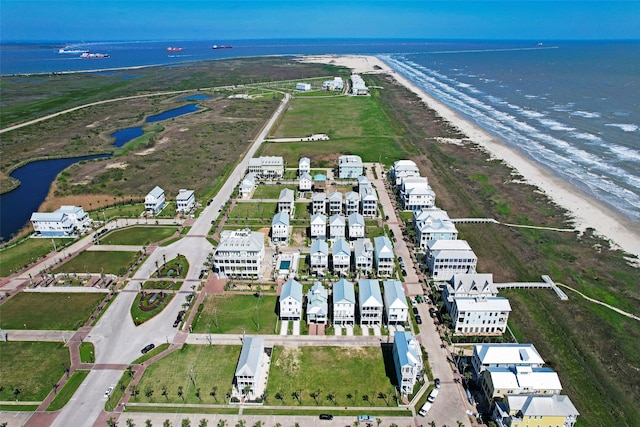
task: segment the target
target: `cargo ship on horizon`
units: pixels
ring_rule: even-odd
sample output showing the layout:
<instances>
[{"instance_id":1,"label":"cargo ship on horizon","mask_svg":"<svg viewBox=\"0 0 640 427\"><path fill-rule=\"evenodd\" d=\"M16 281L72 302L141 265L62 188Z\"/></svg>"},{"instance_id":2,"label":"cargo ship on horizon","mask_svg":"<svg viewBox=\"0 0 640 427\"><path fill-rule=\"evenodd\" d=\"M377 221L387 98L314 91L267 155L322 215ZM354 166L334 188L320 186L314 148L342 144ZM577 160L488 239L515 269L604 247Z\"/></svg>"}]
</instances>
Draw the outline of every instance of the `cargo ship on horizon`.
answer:
<instances>
[{"instance_id":1,"label":"cargo ship on horizon","mask_svg":"<svg viewBox=\"0 0 640 427\"><path fill-rule=\"evenodd\" d=\"M85 59L105 59L110 57L110 55L109 54L97 53L93 53L85 52L80 55L80 58Z\"/></svg>"},{"instance_id":2,"label":"cargo ship on horizon","mask_svg":"<svg viewBox=\"0 0 640 427\"><path fill-rule=\"evenodd\" d=\"M230 45L218 45L214 44L212 47L212 49L230 49L233 47Z\"/></svg>"}]
</instances>

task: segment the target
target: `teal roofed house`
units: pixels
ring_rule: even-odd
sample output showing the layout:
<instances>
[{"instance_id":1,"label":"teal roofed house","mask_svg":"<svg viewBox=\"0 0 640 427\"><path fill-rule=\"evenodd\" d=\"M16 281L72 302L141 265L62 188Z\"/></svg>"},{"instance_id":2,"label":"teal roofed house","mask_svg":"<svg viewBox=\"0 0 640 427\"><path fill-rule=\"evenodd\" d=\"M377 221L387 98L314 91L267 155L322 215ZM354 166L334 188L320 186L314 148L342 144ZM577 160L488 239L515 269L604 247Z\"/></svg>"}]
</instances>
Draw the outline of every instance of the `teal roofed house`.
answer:
<instances>
[{"instance_id":1,"label":"teal roofed house","mask_svg":"<svg viewBox=\"0 0 640 427\"><path fill-rule=\"evenodd\" d=\"M328 319L328 292L326 288L324 288L320 282L315 282L312 288L308 291L307 298L307 306L306 310L307 316L307 323L326 324Z\"/></svg>"},{"instance_id":2,"label":"teal roofed house","mask_svg":"<svg viewBox=\"0 0 640 427\"><path fill-rule=\"evenodd\" d=\"M234 378L236 393L249 398L256 398L256 388L258 384L262 369L263 361L265 357L264 340L262 337L245 337Z\"/></svg>"}]
</instances>

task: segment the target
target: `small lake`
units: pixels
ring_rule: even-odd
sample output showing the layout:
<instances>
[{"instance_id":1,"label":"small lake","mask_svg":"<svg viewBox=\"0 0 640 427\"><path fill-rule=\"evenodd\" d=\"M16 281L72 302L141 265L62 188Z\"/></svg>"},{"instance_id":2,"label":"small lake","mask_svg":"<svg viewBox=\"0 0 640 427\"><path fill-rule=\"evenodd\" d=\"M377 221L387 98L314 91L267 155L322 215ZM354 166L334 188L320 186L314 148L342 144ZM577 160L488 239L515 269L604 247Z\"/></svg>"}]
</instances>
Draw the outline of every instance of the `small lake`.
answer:
<instances>
[{"instance_id":1,"label":"small lake","mask_svg":"<svg viewBox=\"0 0 640 427\"><path fill-rule=\"evenodd\" d=\"M193 95L177 99L180 100L188 101L193 100L199 100L210 99L211 97L212 96L201 94L195 94Z\"/></svg>"},{"instance_id":2,"label":"small lake","mask_svg":"<svg viewBox=\"0 0 640 427\"><path fill-rule=\"evenodd\" d=\"M0 195L0 234L7 242L12 234L18 232L28 221L32 213L36 211L45 199L48 193L51 182L62 170L75 163L86 160L109 157L109 154L60 159L42 160L28 163L11 173L11 177L18 179L21 183L18 187L10 192Z\"/></svg>"},{"instance_id":3,"label":"small lake","mask_svg":"<svg viewBox=\"0 0 640 427\"><path fill-rule=\"evenodd\" d=\"M111 137L115 138L115 142L112 144L116 147L121 147L133 139L142 136L144 132L141 126L137 126L139 127L134 127L122 129L115 132L111 134Z\"/></svg>"},{"instance_id":4,"label":"small lake","mask_svg":"<svg viewBox=\"0 0 640 427\"><path fill-rule=\"evenodd\" d=\"M186 114L198 111L199 109L196 104L187 104L185 106L165 111L165 112L156 115L150 116L146 119L146 122L151 123L161 121L180 116Z\"/></svg>"}]
</instances>

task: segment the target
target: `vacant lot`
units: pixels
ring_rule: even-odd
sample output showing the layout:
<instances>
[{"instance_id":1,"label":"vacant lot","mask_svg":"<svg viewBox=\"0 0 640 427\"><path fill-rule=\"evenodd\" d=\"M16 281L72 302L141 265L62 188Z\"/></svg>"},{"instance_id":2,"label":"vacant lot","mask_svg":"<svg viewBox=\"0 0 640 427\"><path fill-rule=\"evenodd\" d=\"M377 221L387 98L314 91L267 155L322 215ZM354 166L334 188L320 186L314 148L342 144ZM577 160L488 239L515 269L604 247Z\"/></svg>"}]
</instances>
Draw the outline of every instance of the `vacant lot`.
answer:
<instances>
[{"instance_id":1,"label":"vacant lot","mask_svg":"<svg viewBox=\"0 0 640 427\"><path fill-rule=\"evenodd\" d=\"M69 349L62 343L32 342L0 342L0 353L2 360L0 364L0 376L2 383L0 390L0 401L40 401L44 399L59 380L65 373L65 369L70 366Z\"/></svg>"},{"instance_id":2,"label":"vacant lot","mask_svg":"<svg viewBox=\"0 0 640 427\"><path fill-rule=\"evenodd\" d=\"M276 330L277 317L276 308L277 296L263 296L259 298L252 295L232 295L228 294L224 296L206 296L202 305L202 309L194 321L193 333L235 333L242 334L244 330L247 333L274 334Z\"/></svg>"},{"instance_id":3,"label":"vacant lot","mask_svg":"<svg viewBox=\"0 0 640 427\"><path fill-rule=\"evenodd\" d=\"M5 329L61 330L75 330L81 327L105 296L103 293L40 293L22 292L0 306L0 328Z\"/></svg>"},{"instance_id":4,"label":"vacant lot","mask_svg":"<svg viewBox=\"0 0 640 427\"><path fill-rule=\"evenodd\" d=\"M27 238L16 245L2 250L0 252L0 277L6 277L15 272L25 267L30 263L34 262L55 249L51 239L31 239ZM66 244L74 241L71 239L54 239L55 245L59 248Z\"/></svg>"},{"instance_id":5,"label":"vacant lot","mask_svg":"<svg viewBox=\"0 0 640 427\"><path fill-rule=\"evenodd\" d=\"M158 242L167 238L175 234L178 228L174 227L137 226L136 226L121 230L115 231L106 235L100 239L100 244L115 245L139 245L146 246L152 243Z\"/></svg>"},{"instance_id":6,"label":"vacant lot","mask_svg":"<svg viewBox=\"0 0 640 427\"><path fill-rule=\"evenodd\" d=\"M53 270L53 273L78 273L113 274L122 276L140 255L138 252L114 251L85 251L61 265Z\"/></svg>"},{"instance_id":7,"label":"vacant lot","mask_svg":"<svg viewBox=\"0 0 640 427\"><path fill-rule=\"evenodd\" d=\"M147 368L138 386L139 394L135 401L139 402L162 403L168 402L175 403L203 403L212 404L229 402L225 395L231 391L235 370L242 346L195 346L187 344L181 349L174 352ZM178 394L182 390L182 397Z\"/></svg>"},{"instance_id":8,"label":"vacant lot","mask_svg":"<svg viewBox=\"0 0 640 427\"><path fill-rule=\"evenodd\" d=\"M300 404L304 405L369 406L386 406L395 405L393 385L396 381L392 365L392 352L388 350L383 351L380 347L282 347L278 346L274 348L267 390L270 405L296 405Z\"/></svg>"},{"instance_id":9,"label":"vacant lot","mask_svg":"<svg viewBox=\"0 0 640 427\"><path fill-rule=\"evenodd\" d=\"M275 214L276 213L277 203L273 202L266 202L264 203L256 201L257 202L241 202L237 203L229 214L229 219L260 219L265 221L264 224L268 225Z\"/></svg>"}]
</instances>

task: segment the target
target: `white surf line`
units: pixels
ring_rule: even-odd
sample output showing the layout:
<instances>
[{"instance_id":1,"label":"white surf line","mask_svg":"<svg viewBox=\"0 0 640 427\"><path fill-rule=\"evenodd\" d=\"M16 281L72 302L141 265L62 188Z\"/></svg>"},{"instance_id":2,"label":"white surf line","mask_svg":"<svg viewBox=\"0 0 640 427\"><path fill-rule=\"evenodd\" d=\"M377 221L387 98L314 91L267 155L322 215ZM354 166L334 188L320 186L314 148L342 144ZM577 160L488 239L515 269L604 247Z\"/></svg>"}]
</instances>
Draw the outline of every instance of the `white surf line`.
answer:
<instances>
[{"instance_id":1,"label":"white surf line","mask_svg":"<svg viewBox=\"0 0 640 427\"><path fill-rule=\"evenodd\" d=\"M556 285L566 288L578 294L587 300L606 307L616 312L632 319L640 321L640 317L635 315L631 313L626 312L611 305L595 299L591 298L587 296L581 292L569 286L556 282Z\"/></svg>"}]
</instances>

